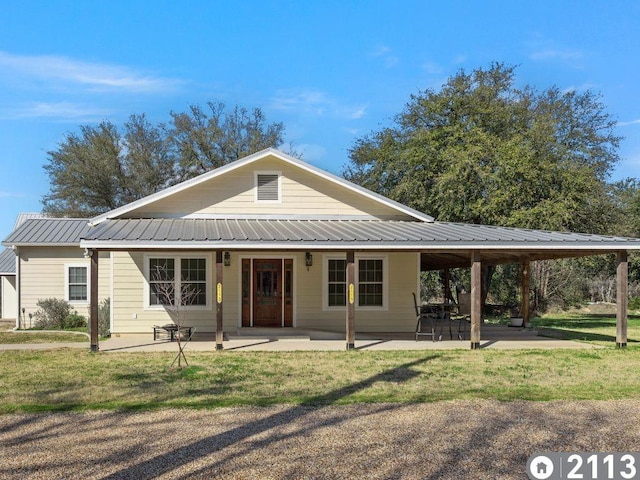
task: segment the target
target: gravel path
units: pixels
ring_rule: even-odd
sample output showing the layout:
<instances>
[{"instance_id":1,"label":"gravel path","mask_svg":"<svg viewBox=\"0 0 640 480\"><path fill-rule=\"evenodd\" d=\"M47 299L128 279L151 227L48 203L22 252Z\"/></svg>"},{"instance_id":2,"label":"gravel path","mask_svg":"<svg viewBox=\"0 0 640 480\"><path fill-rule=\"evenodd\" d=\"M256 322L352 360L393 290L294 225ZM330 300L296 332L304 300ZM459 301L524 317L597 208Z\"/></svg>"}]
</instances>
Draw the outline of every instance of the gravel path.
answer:
<instances>
[{"instance_id":1,"label":"gravel path","mask_svg":"<svg viewBox=\"0 0 640 480\"><path fill-rule=\"evenodd\" d=\"M637 450L640 443L640 400L599 402L531 402L461 401L424 404L377 404L319 407L278 406L266 408L244 407L209 410L166 410L137 413L100 412L32 415L25 414L0 416L0 478L5 479L187 479L358 479L524 479L526 460L532 453L540 451L620 451Z\"/></svg>"}]
</instances>

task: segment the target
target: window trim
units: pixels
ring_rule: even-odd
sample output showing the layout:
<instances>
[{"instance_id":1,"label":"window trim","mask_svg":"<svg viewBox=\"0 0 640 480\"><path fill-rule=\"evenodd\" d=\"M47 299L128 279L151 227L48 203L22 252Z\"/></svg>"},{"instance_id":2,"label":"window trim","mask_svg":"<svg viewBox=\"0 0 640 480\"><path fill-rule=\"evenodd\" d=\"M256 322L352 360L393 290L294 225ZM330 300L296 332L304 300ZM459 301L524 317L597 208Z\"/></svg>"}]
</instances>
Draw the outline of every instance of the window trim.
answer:
<instances>
[{"instance_id":1,"label":"window trim","mask_svg":"<svg viewBox=\"0 0 640 480\"><path fill-rule=\"evenodd\" d=\"M90 265L87 263L73 263L69 264L64 264L64 268L65 282L64 280L65 289L64 296L65 300L71 304L86 305L90 303L91 293ZM70 268L84 268L86 271L86 276L87 296L86 300L70 300L69 289L70 285L69 278L69 272Z\"/></svg>"},{"instance_id":2,"label":"window trim","mask_svg":"<svg viewBox=\"0 0 640 480\"><path fill-rule=\"evenodd\" d=\"M181 311L208 311L212 310L213 287L214 283L213 279L212 256L210 253L185 253L177 254L174 252L154 252L154 253L144 253L144 270L143 275L144 279L143 298L143 309L152 311L165 310L176 307L173 305L154 305L150 304L150 259L155 258L170 258L174 259L174 266L176 274L174 279L176 291L178 291L181 280L182 259L195 258L205 259L205 265L206 271L205 275L206 281L205 285L206 305L188 305L179 307Z\"/></svg>"},{"instance_id":3,"label":"window trim","mask_svg":"<svg viewBox=\"0 0 640 480\"><path fill-rule=\"evenodd\" d=\"M276 204L282 203L282 171L254 171L254 199L255 203ZM277 175L278 200L258 200L258 177L262 175Z\"/></svg>"},{"instance_id":4,"label":"window trim","mask_svg":"<svg viewBox=\"0 0 640 480\"><path fill-rule=\"evenodd\" d=\"M355 254L354 262L355 262L355 276L354 280L355 286L355 307L356 311L387 311L389 307L389 269L388 254ZM358 264L359 260L382 260L383 276L383 302L381 306L359 306L359 271ZM329 271L328 273L329 260L346 260L346 255L328 253L330 254L323 254L322 261L322 311L339 311L344 312L347 306L328 306L329 295L328 283Z\"/></svg>"}]
</instances>

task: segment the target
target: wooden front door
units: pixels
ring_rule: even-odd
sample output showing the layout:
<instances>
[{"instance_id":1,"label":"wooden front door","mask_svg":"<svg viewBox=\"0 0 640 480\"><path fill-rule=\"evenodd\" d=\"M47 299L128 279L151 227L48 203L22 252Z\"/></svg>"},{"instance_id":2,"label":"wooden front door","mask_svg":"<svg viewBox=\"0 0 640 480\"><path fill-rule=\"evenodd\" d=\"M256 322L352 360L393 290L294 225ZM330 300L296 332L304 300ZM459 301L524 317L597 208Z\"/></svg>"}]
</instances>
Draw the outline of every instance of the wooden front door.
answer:
<instances>
[{"instance_id":1,"label":"wooden front door","mask_svg":"<svg viewBox=\"0 0 640 480\"><path fill-rule=\"evenodd\" d=\"M278 327L282 326L283 319L282 298L282 259L254 259L253 264L253 325L257 327Z\"/></svg>"}]
</instances>

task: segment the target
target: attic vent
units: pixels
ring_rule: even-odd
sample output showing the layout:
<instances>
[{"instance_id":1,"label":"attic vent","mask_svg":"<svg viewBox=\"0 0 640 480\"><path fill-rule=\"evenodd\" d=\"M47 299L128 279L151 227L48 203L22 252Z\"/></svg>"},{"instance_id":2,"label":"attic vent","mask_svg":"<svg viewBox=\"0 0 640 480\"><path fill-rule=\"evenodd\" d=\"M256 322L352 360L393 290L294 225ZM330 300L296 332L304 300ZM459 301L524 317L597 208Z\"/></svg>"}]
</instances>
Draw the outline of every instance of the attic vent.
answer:
<instances>
[{"instance_id":1,"label":"attic vent","mask_svg":"<svg viewBox=\"0 0 640 480\"><path fill-rule=\"evenodd\" d=\"M257 174L257 201L279 201L279 189L278 174Z\"/></svg>"}]
</instances>

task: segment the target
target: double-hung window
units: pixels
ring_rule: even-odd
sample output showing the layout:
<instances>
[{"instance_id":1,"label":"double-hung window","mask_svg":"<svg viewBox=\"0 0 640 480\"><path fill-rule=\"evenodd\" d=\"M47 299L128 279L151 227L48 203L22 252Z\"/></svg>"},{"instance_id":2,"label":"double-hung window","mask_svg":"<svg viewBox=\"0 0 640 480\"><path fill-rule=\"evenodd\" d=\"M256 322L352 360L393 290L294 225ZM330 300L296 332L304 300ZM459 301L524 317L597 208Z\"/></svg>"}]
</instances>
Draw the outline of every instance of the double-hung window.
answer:
<instances>
[{"instance_id":1,"label":"double-hung window","mask_svg":"<svg viewBox=\"0 0 640 480\"><path fill-rule=\"evenodd\" d=\"M382 259L358 259L358 305L362 307L384 307L384 274L383 265L384 263Z\"/></svg>"},{"instance_id":2,"label":"double-hung window","mask_svg":"<svg viewBox=\"0 0 640 480\"><path fill-rule=\"evenodd\" d=\"M356 276L355 280L356 286L356 307L364 309L383 309L387 307L387 263L386 256L364 256L356 257L355 262ZM346 259L327 256L324 260L324 271L323 275L324 281L323 308L329 310L346 306L347 298L346 271Z\"/></svg>"},{"instance_id":3,"label":"double-hung window","mask_svg":"<svg viewBox=\"0 0 640 480\"><path fill-rule=\"evenodd\" d=\"M87 302L89 293L88 268L86 265L66 265L66 290L65 292L66 300L70 302Z\"/></svg>"},{"instance_id":4,"label":"double-hung window","mask_svg":"<svg viewBox=\"0 0 640 480\"><path fill-rule=\"evenodd\" d=\"M148 292L147 300L150 307L159 306L171 306L204 307L208 305L207 299L208 285L208 262L206 257L157 256L159 257L148 257L147 268Z\"/></svg>"}]
</instances>

